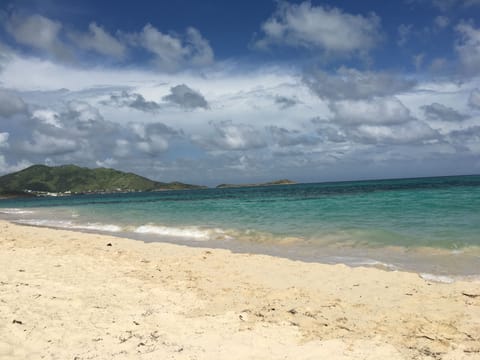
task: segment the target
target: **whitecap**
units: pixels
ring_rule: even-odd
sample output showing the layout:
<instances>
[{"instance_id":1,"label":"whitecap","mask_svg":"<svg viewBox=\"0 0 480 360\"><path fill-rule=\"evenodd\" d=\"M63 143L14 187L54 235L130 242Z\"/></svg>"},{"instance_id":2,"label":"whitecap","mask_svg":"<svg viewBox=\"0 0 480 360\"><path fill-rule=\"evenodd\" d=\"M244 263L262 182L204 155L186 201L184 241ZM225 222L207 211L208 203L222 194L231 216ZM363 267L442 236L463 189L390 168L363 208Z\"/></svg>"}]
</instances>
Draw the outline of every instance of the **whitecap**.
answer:
<instances>
[{"instance_id":1,"label":"whitecap","mask_svg":"<svg viewBox=\"0 0 480 360\"><path fill-rule=\"evenodd\" d=\"M175 227L156 225L143 225L136 228L133 232L140 234L151 234L167 236L176 237L180 237L198 240L208 240L214 238L222 237L226 238L226 237L223 231L218 229L201 229L197 227Z\"/></svg>"}]
</instances>

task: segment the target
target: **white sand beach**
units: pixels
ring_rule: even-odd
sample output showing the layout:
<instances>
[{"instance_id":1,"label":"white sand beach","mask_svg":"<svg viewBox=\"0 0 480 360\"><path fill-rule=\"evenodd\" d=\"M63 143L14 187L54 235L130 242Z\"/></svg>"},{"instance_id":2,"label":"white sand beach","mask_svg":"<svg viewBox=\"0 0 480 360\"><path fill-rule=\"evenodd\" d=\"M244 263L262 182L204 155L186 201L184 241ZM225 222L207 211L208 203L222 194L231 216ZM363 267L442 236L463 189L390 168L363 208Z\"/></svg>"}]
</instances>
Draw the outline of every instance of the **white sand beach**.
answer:
<instances>
[{"instance_id":1,"label":"white sand beach","mask_svg":"<svg viewBox=\"0 0 480 360\"><path fill-rule=\"evenodd\" d=\"M345 359L480 359L480 282L458 282L448 284L426 281L414 273L390 272L372 268L352 268L342 265L328 265L302 262L262 255L236 254L226 250L195 248L162 243L151 243L86 233L22 226L0 220L0 359Z\"/></svg>"}]
</instances>

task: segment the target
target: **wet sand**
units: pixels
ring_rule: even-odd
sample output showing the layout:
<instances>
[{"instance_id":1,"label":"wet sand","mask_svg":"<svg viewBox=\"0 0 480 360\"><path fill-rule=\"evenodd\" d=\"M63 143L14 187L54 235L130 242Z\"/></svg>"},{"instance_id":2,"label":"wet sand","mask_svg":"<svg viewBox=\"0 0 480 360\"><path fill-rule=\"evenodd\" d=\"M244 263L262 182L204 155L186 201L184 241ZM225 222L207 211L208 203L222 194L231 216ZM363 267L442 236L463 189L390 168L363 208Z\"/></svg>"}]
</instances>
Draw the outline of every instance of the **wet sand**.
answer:
<instances>
[{"instance_id":1,"label":"wet sand","mask_svg":"<svg viewBox=\"0 0 480 360\"><path fill-rule=\"evenodd\" d=\"M199 248L160 243L148 243L109 236L16 225L0 220L0 359L355 359L480 359L480 283L459 281L449 284L426 281L414 273L385 271L379 269L301 262L264 255L234 254L227 250Z\"/></svg>"}]
</instances>

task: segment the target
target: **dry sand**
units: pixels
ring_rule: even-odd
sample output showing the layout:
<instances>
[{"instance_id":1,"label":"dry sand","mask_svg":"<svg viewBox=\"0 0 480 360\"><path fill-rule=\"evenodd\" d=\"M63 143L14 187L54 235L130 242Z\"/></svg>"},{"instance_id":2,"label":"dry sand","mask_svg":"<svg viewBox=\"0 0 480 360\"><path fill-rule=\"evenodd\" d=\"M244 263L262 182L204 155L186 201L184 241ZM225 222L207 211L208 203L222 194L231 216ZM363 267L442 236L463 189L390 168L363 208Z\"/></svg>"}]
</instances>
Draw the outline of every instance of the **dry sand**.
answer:
<instances>
[{"instance_id":1,"label":"dry sand","mask_svg":"<svg viewBox=\"0 0 480 360\"><path fill-rule=\"evenodd\" d=\"M200 249L161 243L148 244L133 240L58 230L20 226L0 221L0 359L299 359L480 359L480 286L479 282L429 283L413 273L388 272L377 269L306 263L261 255L235 254L225 250Z\"/></svg>"}]
</instances>

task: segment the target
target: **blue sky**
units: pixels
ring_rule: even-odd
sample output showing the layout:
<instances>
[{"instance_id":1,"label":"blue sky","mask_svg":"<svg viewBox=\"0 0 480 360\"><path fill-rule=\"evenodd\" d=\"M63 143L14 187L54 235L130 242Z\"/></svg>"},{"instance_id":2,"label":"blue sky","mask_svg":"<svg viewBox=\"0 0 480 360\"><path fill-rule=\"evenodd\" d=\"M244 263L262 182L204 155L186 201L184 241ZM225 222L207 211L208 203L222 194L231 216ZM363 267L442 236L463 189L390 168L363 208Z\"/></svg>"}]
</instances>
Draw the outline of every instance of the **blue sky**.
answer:
<instances>
[{"instance_id":1,"label":"blue sky","mask_svg":"<svg viewBox=\"0 0 480 360\"><path fill-rule=\"evenodd\" d=\"M480 0L328 1L137 1L132 3L108 1L14 1L0 5L0 173L6 173L36 163L115 167L165 181L176 180L212 185L222 182L262 181L286 177L301 181L317 181L480 173Z\"/></svg>"}]
</instances>

